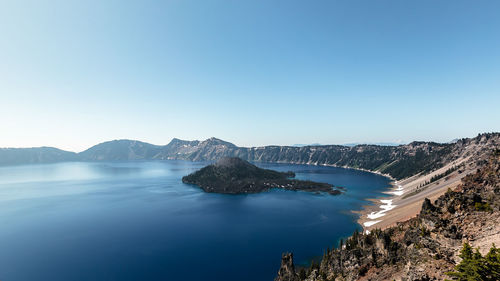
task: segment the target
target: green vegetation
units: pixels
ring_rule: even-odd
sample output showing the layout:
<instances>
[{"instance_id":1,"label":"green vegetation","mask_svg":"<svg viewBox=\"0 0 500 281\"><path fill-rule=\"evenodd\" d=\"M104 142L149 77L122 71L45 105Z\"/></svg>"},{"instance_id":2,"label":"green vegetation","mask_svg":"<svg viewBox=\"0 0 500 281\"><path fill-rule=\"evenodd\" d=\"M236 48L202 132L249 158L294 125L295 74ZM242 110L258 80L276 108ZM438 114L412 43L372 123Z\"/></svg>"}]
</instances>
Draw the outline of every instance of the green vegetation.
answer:
<instances>
[{"instance_id":1,"label":"green vegetation","mask_svg":"<svg viewBox=\"0 0 500 281\"><path fill-rule=\"evenodd\" d=\"M452 280L467 281L473 280L486 281L496 281L500 280L500 250L494 244L487 255L483 257L478 249L473 249L468 243L464 243L460 256L463 260L455 267L455 271L446 274L454 279Z\"/></svg>"},{"instance_id":2,"label":"green vegetation","mask_svg":"<svg viewBox=\"0 0 500 281\"><path fill-rule=\"evenodd\" d=\"M453 166L444 172L440 174L434 175L430 180L426 181L418 186L417 187L414 191L403 196L403 199L405 199L412 196L417 194L429 187L430 184L436 182L436 184L440 183L436 181L447 176L464 166L463 162L462 164L455 166ZM459 170L459 173L461 173L461 170Z\"/></svg>"},{"instance_id":3,"label":"green vegetation","mask_svg":"<svg viewBox=\"0 0 500 281\"><path fill-rule=\"evenodd\" d=\"M490 205L489 204L489 203L476 202L475 205L475 210L480 211L488 211L488 212L492 211L492 209Z\"/></svg>"},{"instance_id":4,"label":"green vegetation","mask_svg":"<svg viewBox=\"0 0 500 281\"><path fill-rule=\"evenodd\" d=\"M310 266L306 275L307 275L307 276L311 274L311 272L315 270L319 270L320 269L320 265L317 261L313 260L312 259Z\"/></svg>"},{"instance_id":5,"label":"green vegetation","mask_svg":"<svg viewBox=\"0 0 500 281\"><path fill-rule=\"evenodd\" d=\"M430 231L424 226L422 225L420 228L420 235L423 237L429 236L430 235Z\"/></svg>"},{"instance_id":6,"label":"green vegetation","mask_svg":"<svg viewBox=\"0 0 500 281\"><path fill-rule=\"evenodd\" d=\"M457 166L452 166L452 167L448 169L444 172L440 174L433 176L427 184L434 182L444 177L445 177L455 171L464 166L463 162L462 164L461 164Z\"/></svg>"},{"instance_id":7,"label":"green vegetation","mask_svg":"<svg viewBox=\"0 0 500 281\"><path fill-rule=\"evenodd\" d=\"M393 162L383 170L380 171L383 173L387 173L397 179L401 179L420 173L427 173L442 166L442 159L449 155L453 149L453 144L448 144L426 143L420 142L414 142L408 145L410 147L414 147L417 151L413 154L408 154L403 151L397 151L402 149L398 147L395 152L398 154L397 158L392 158L396 161Z\"/></svg>"},{"instance_id":8,"label":"green vegetation","mask_svg":"<svg viewBox=\"0 0 500 281\"><path fill-rule=\"evenodd\" d=\"M305 269L304 268L300 268L299 272L299 276L300 280L305 280L307 278L307 274Z\"/></svg>"}]
</instances>

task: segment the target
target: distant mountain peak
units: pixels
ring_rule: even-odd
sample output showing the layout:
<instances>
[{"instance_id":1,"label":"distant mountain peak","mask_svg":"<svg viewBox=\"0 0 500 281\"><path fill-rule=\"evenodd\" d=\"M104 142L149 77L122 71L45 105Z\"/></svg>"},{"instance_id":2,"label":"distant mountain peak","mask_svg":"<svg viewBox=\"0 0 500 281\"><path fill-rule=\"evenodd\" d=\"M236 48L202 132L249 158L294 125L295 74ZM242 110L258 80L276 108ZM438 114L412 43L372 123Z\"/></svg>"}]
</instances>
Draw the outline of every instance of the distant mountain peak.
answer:
<instances>
[{"instance_id":1,"label":"distant mountain peak","mask_svg":"<svg viewBox=\"0 0 500 281\"><path fill-rule=\"evenodd\" d=\"M178 138L174 138L171 140L171 144L173 142L189 142L187 140L183 140Z\"/></svg>"},{"instance_id":2,"label":"distant mountain peak","mask_svg":"<svg viewBox=\"0 0 500 281\"><path fill-rule=\"evenodd\" d=\"M173 138L170 142L169 144L174 143L183 143L194 142L192 141L184 140L177 138Z\"/></svg>"},{"instance_id":3,"label":"distant mountain peak","mask_svg":"<svg viewBox=\"0 0 500 281\"><path fill-rule=\"evenodd\" d=\"M201 144L206 145L223 145L229 147L235 147L237 146L229 142L213 137L210 138L205 140L206 141L201 142Z\"/></svg>"},{"instance_id":4,"label":"distant mountain peak","mask_svg":"<svg viewBox=\"0 0 500 281\"><path fill-rule=\"evenodd\" d=\"M170 148L182 146L197 146L200 142L201 141L195 140L191 141L179 139L178 138L174 138L166 145L165 146L166 148Z\"/></svg>"},{"instance_id":5,"label":"distant mountain peak","mask_svg":"<svg viewBox=\"0 0 500 281\"><path fill-rule=\"evenodd\" d=\"M155 145L135 140L122 139L104 142L96 145L78 154L81 160L92 161L114 160L147 159L154 157L160 151L160 146Z\"/></svg>"}]
</instances>

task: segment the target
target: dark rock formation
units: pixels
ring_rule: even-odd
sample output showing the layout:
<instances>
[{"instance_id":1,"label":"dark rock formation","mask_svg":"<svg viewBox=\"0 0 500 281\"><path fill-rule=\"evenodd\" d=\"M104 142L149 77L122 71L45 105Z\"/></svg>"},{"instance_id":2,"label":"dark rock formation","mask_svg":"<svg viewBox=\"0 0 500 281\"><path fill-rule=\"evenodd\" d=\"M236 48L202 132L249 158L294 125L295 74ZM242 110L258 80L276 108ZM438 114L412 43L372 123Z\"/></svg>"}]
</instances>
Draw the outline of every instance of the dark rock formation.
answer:
<instances>
[{"instance_id":1,"label":"dark rock formation","mask_svg":"<svg viewBox=\"0 0 500 281\"><path fill-rule=\"evenodd\" d=\"M275 281L300 281L299 276L296 274L294 265L293 260L293 254L291 253L284 253L282 256L281 264L280 268L278 272L278 276L275 279Z\"/></svg>"},{"instance_id":2,"label":"dark rock formation","mask_svg":"<svg viewBox=\"0 0 500 281\"><path fill-rule=\"evenodd\" d=\"M295 180L290 178L296 175L292 172L279 172L271 170L258 168L258 167L238 158L223 158L216 163L205 167L189 175L182 178L183 183L193 184L201 187L204 191L209 192L234 194L245 193L258 193L273 188L280 188L290 190L300 190L312 192L327 192L335 195L340 194L340 190L334 190L332 185L325 183L318 183L310 181Z\"/></svg>"}]
</instances>

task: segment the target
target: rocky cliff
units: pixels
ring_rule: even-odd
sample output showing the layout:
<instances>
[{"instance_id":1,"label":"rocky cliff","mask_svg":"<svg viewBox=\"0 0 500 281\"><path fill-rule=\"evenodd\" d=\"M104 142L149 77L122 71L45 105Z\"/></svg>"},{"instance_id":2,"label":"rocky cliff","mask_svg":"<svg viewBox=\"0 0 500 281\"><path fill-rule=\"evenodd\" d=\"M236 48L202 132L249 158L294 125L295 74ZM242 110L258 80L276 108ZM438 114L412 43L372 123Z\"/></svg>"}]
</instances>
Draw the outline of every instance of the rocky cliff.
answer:
<instances>
[{"instance_id":1,"label":"rocky cliff","mask_svg":"<svg viewBox=\"0 0 500 281\"><path fill-rule=\"evenodd\" d=\"M421 173L426 173L436 169L466 154L479 154L500 144L500 133L492 133L488 134L481 134L471 139L462 139L453 143L443 144L431 142L415 142L405 145L396 146L358 145L353 147L333 145L294 147L288 146L272 146L245 148L215 139L210 139L204 142L192 143L185 143L182 149L166 149L155 158L164 159L180 159L198 161L215 161L223 157L238 157L245 160L255 162L271 162L337 166L363 169L388 174L394 178L401 179Z\"/></svg>"},{"instance_id":2,"label":"rocky cliff","mask_svg":"<svg viewBox=\"0 0 500 281\"><path fill-rule=\"evenodd\" d=\"M293 267L290 255L283 255L282 267L279 271L275 281L296 280L321 281L330 280L443 280L448 277L444 273L451 271L459 259L457 255L463 242L467 241L474 246L486 251L495 243L500 243L500 150L496 149L482 159L478 159L480 166L475 173L466 176L456 190L450 190L433 202L427 199L423 203L421 211L417 217L401 223L396 226L384 230L376 229L368 233L355 233L336 249L326 251L319 266L313 264L310 268L300 270L294 274L290 272Z\"/></svg>"}]
</instances>

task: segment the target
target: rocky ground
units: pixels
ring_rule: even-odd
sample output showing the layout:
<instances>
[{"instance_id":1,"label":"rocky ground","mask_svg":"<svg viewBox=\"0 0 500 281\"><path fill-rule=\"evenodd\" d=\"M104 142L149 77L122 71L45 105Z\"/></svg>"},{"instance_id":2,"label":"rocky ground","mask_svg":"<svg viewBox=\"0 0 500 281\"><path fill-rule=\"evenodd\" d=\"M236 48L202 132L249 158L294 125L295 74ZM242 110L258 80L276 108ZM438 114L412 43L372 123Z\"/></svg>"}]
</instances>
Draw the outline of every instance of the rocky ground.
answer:
<instances>
[{"instance_id":1,"label":"rocky ground","mask_svg":"<svg viewBox=\"0 0 500 281\"><path fill-rule=\"evenodd\" d=\"M375 204L366 206L360 213L358 223L364 227L364 230L371 230L375 228L379 228L384 229L416 216L420 211L421 205L425 198L429 198L433 201L446 192L449 188L454 189L460 184L463 177L476 171L478 167L484 164L484 161L495 147L500 147L500 137L494 134L485 134L473 139L464 139L457 142L449 155L443 157L443 166L427 173L419 173L413 176L394 182L394 188L386 193L393 195L391 198L381 198L370 200ZM381 199L387 200L391 200L391 209L382 209ZM377 214L374 218L373 214Z\"/></svg>"},{"instance_id":2,"label":"rocky ground","mask_svg":"<svg viewBox=\"0 0 500 281\"><path fill-rule=\"evenodd\" d=\"M320 265L312 264L310 268L296 271L293 265L293 255L283 254L282 264L275 281L296 280L321 281L328 280L443 280L447 278L446 273L453 269L459 260L458 253L463 243L467 241L474 247L480 246L483 254L491 247L492 243L500 244L500 150L495 149L482 159L478 159L478 167L476 171L464 177L456 189L447 191L434 202L428 199L424 201L420 213L416 217L383 230L374 229L369 233L355 233L336 249L326 251Z\"/></svg>"}]
</instances>

